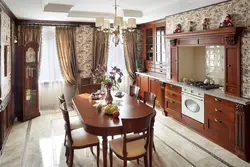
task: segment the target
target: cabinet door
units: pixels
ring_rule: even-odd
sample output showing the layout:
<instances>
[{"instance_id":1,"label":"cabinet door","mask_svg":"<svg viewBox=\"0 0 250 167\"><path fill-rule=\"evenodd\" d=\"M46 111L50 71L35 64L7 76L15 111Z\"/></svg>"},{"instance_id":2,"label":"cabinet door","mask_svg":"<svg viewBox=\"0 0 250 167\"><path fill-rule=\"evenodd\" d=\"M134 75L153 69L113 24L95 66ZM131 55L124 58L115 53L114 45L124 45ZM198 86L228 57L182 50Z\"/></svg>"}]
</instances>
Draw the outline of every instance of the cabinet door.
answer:
<instances>
[{"instance_id":1,"label":"cabinet door","mask_svg":"<svg viewBox=\"0 0 250 167\"><path fill-rule=\"evenodd\" d=\"M141 79L140 75L137 75L136 82L137 86L140 87L141 87Z\"/></svg>"},{"instance_id":2,"label":"cabinet door","mask_svg":"<svg viewBox=\"0 0 250 167\"><path fill-rule=\"evenodd\" d=\"M205 127L206 135L217 143L225 147L230 150L233 150L234 148L234 141L235 137L234 128L234 124L225 120L209 114L205 114Z\"/></svg>"},{"instance_id":3,"label":"cabinet door","mask_svg":"<svg viewBox=\"0 0 250 167\"><path fill-rule=\"evenodd\" d=\"M177 81L177 77L178 79L177 74L177 47L171 47L171 79L175 81Z\"/></svg>"},{"instance_id":4,"label":"cabinet door","mask_svg":"<svg viewBox=\"0 0 250 167\"><path fill-rule=\"evenodd\" d=\"M237 47L232 47L230 48L226 48L226 77L226 89L225 91L230 94L237 95L235 96L240 96L240 68L239 63L240 65L239 55Z\"/></svg>"},{"instance_id":5,"label":"cabinet door","mask_svg":"<svg viewBox=\"0 0 250 167\"><path fill-rule=\"evenodd\" d=\"M149 81L149 91L155 94L157 98L156 99L158 104L160 103L161 99L161 84L159 80L150 78Z\"/></svg>"},{"instance_id":6,"label":"cabinet door","mask_svg":"<svg viewBox=\"0 0 250 167\"><path fill-rule=\"evenodd\" d=\"M144 91L149 91L149 78L145 76L141 76L141 85L140 89L141 87L140 94L143 99L144 95Z\"/></svg>"}]
</instances>

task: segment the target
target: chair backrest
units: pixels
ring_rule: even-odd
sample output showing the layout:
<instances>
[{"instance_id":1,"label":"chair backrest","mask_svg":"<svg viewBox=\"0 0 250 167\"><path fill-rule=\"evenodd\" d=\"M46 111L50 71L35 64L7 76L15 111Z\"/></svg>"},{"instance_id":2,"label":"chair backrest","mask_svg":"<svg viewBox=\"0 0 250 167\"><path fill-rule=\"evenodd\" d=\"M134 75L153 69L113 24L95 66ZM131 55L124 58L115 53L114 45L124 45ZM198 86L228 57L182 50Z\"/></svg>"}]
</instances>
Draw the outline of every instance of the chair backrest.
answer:
<instances>
[{"instance_id":1,"label":"chair backrest","mask_svg":"<svg viewBox=\"0 0 250 167\"><path fill-rule=\"evenodd\" d=\"M147 150L149 142L150 132L151 122L153 114L150 115L145 117L133 119L122 119L123 131L124 136L123 145L123 156L126 157L127 155L127 143L132 142L138 140L145 139L146 141L144 147ZM126 133L132 133L139 134L134 137L127 137Z\"/></svg>"},{"instance_id":2,"label":"chair backrest","mask_svg":"<svg viewBox=\"0 0 250 167\"><path fill-rule=\"evenodd\" d=\"M86 85L82 85L81 88L81 92L79 93L89 93L90 94L95 92L101 89L101 84L90 84Z\"/></svg>"},{"instance_id":3,"label":"chair backrest","mask_svg":"<svg viewBox=\"0 0 250 167\"><path fill-rule=\"evenodd\" d=\"M147 104L152 105L153 109L155 108L156 95L153 93L145 91L144 94L144 103Z\"/></svg>"},{"instance_id":4,"label":"chair backrest","mask_svg":"<svg viewBox=\"0 0 250 167\"><path fill-rule=\"evenodd\" d=\"M60 105L65 102L65 99L64 94L60 94L62 95L58 96L59 101L60 103L59 102Z\"/></svg>"},{"instance_id":5,"label":"chair backrest","mask_svg":"<svg viewBox=\"0 0 250 167\"><path fill-rule=\"evenodd\" d=\"M68 141L72 144L73 142L71 134L70 120L68 111L66 106L66 102L64 102L60 105L60 109L63 115L63 118L65 123L64 125L65 129L68 139Z\"/></svg>"},{"instance_id":6,"label":"chair backrest","mask_svg":"<svg viewBox=\"0 0 250 167\"><path fill-rule=\"evenodd\" d=\"M140 97L139 96L140 88L139 87L134 85L130 85L130 96L132 96L136 98Z\"/></svg>"}]
</instances>

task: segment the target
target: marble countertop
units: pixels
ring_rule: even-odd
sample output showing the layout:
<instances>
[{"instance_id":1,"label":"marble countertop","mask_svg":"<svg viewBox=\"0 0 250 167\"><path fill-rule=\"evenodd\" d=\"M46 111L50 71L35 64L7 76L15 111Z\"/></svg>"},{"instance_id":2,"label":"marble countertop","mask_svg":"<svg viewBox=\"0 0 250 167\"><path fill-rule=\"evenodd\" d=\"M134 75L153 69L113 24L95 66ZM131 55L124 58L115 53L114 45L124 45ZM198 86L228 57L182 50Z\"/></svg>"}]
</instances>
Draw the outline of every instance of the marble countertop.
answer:
<instances>
[{"instance_id":1,"label":"marble countertop","mask_svg":"<svg viewBox=\"0 0 250 167\"><path fill-rule=\"evenodd\" d=\"M147 76L151 78L157 79L161 81L162 82L170 84L181 87L187 87L192 89L195 90L199 91L205 94L213 96L230 101L234 102L239 104L248 105L250 104L250 99L243 98L225 94L221 89L216 89L206 90L192 86L182 82L178 82L167 79L168 78L164 75L156 73L151 72L145 73L147 72L136 72L137 74Z\"/></svg>"}]
</instances>

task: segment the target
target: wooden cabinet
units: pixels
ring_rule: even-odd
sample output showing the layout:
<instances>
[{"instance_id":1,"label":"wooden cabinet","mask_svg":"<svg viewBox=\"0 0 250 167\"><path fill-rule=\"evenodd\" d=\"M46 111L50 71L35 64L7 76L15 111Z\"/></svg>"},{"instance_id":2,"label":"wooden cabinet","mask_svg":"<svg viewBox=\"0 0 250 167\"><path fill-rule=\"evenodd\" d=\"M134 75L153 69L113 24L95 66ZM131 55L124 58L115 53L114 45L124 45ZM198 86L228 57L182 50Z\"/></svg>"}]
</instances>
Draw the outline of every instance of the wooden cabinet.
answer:
<instances>
[{"instance_id":1,"label":"wooden cabinet","mask_svg":"<svg viewBox=\"0 0 250 167\"><path fill-rule=\"evenodd\" d=\"M177 86L169 84L166 84L165 89L165 107L166 115L170 115L175 119L179 121L181 121L181 88Z\"/></svg>"},{"instance_id":2,"label":"wooden cabinet","mask_svg":"<svg viewBox=\"0 0 250 167\"><path fill-rule=\"evenodd\" d=\"M159 73L166 74L166 60L165 41L164 37L165 33L165 20L164 20L157 22L149 23L142 25L143 37L143 55L145 62L145 67L147 72L154 72Z\"/></svg>"},{"instance_id":3,"label":"wooden cabinet","mask_svg":"<svg viewBox=\"0 0 250 167\"><path fill-rule=\"evenodd\" d=\"M226 46L225 51L226 56L225 59L226 63L225 64L225 93L226 91L229 95L230 94L237 96L240 96L240 58L239 47L233 46Z\"/></svg>"},{"instance_id":4,"label":"wooden cabinet","mask_svg":"<svg viewBox=\"0 0 250 167\"><path fill-rule=\"evenodd\" d=\"M149 92L151 92L155 94L157 98L156 99L156 104L159 105L160 105L161 101L161 82L159 80L151 78L149 78Z\"/></svg>"},{"instance_id":5,"label":"wooden cabinet","mask_svg":"<svg viewBox=\"0 0 250 167\"><path fill-rule=\"evenodd\" d=\"M145 91L149 91L149 77L145 76L140 76L140 98L143 99L144 97L144 93Z\"/></svg>"},{"instance_id":6,"label":"wooden cabinet","mask_svg":"<svg viewBox=\"0 0 250 167\"><path fill-rule=\"evenodd\" d=\"M15 82L16 88L15 94L16 108L16 116L17 116L19 120L24 121L31 119L35 117L40 116L39 108L38 93L38 53L39 47L38 43L34 42L30 42L23 46L17 46L16 57L17 63L17 67L15 73L16 78Z\"/></svg>"},{"instance_id":7,"label":"wooden cabinet","mask_svg":"<svg viewBox=\"0 0 250 167\"><path fill-rule=\"evenodd\" d=\"M235 132L235 128L234 123L235 117L234 113L235 109L235 103L233 103L229 101L215 97L207 95L205 95L205 102L204 106L205 110L205 135L217 143L221 145L229 150L234 151Z\"/></svg>"}]
</instances>

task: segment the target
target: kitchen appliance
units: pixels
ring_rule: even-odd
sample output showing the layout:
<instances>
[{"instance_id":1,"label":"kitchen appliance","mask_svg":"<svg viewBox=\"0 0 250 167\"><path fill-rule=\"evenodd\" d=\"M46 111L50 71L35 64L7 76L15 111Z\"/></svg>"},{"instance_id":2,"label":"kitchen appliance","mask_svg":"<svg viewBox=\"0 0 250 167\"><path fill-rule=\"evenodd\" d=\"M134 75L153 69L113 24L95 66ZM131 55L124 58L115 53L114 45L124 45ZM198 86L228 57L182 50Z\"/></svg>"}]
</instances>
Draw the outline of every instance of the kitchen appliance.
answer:
<instances>
[{"instance_id":1,"label":"kitchen appliance","mask_svg":"<svg viewBox=\"0 0 250 167\"><path fill-rule=\"evenodd\" d=\"M216 89L222 86L218 85L219 84L211 84L209 83L205 84L205 83L201 81L196 81L198 82L192 82L188 83L189 85L201 88L202 89L208 90L212 89Z\"/></svg>"},{"instance_id":2,"label":"kitchen appliance","mask_svg":"<svg viewBox=\"0 0 250 167\"><path fill-rule=\"evenodd\" d=\"M182 114L183 114L189 117L202 123L204 123L204 93L198 91L191 88L184 88L186 87L182 88Z\"/></svg>"}]
</instances>

